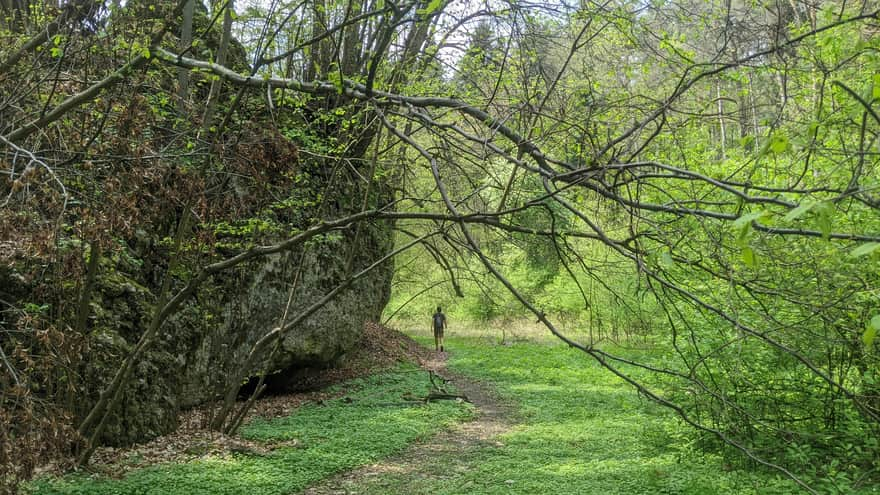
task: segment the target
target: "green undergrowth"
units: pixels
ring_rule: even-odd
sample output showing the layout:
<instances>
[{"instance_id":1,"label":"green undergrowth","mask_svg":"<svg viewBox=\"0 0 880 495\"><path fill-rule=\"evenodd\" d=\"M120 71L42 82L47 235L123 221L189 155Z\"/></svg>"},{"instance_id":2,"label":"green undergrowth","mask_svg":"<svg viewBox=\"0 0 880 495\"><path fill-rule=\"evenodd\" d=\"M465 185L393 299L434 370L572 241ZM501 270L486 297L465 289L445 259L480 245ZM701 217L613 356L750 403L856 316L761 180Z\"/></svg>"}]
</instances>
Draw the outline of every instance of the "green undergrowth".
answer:
<instances>
[{"instance_id":1,"label":"green undergrowth","mask_svg":"<svg viewBox=\"0 0 880 495\"><path fill-rule=\"evenodd\" d=\"M158 465L133 472L121 479L94 478L82 475L34 482L27 491L40 494L243 494L251 495L284 494L300 491L310 484L338 472L376 461L394 453L442 428L471 417L472 411L467 405L449 401L426 404L406 400L411 397L423 396L430 390L430 382L425 372L411 365L403 365L392 371L343 383L344 396L318 404L304 405L289 417L255 421L243 427L241 435L249 439L272 441L297 439L296 446L278 449L267 455L233 455L225 457L209 457L187 463Z\"/></svg>"},{"instance_id":2,"label":"green undergrowth","mask_svg":"<svg viewBox=\"0 0 880 495\"><path fill-rule=\"evenodd\" d=\"M530 343L495 345L478 338L448 338L447 349L451 355L448 365L454 371L493 383L502 399L511 403L517 411L511 430L500 437L499 442L434 460L437 469L420 475L389 473L363 481L357 493L490 494L576 493L605 495L622 494L779 494L800 493L794 483L772 473L734 470L720 458L698 450L690 445L691 434L667 410L638 396L632 389L581 352L561 345ZM428 344L428 338L417 336L423 343Z\"/></svg>"}]
</instances>

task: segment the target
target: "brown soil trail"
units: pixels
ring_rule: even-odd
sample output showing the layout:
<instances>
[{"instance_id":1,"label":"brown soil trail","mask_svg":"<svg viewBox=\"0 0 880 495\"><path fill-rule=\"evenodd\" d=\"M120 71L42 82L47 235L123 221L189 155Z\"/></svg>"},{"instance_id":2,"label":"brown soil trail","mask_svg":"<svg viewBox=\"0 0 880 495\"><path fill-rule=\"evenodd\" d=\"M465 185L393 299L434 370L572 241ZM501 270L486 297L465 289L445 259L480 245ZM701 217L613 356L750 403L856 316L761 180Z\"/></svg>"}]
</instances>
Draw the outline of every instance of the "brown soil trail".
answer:
<instances>
[{"instance_id":1,"label":"brown soil trail","mask_svg":"<svg viewBox=\"0 0 880 495\"><path fill-rule=\"evenodd\" d=\"M422 365L425 369L432 370L449 381L472 402L476 409L476 418L440 432L430 438L411 446L396 456L347 472L336 475L306 489L303 493L307 495L328 495L361 494L377 490L382 493L380 476L386 475L424 481L432 479L442 479L457 475L467 468L464 462L456 464L454 459L484 447L501 445L497 437L512 428L511 408L499 400L487 385L446 370L446 353L438 353L431 359L423 361ZM438 465L437 459L444 459L444 465ZM371 491L366 485L374 485Z\"/></svg>"}]
</instances>

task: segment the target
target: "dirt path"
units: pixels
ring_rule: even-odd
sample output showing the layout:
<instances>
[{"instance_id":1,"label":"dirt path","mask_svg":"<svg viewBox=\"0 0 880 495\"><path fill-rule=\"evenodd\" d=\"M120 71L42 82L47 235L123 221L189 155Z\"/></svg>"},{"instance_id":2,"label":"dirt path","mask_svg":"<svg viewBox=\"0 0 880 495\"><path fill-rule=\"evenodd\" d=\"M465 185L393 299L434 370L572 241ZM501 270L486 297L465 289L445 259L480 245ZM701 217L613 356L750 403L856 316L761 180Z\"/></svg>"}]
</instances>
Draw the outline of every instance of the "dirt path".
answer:
<instances>
[{"instance_id":1,"label":"dirt path","mask_svg":"<svg viewBox=\"0 0 880 495\"><path fill-rule=\"evenodd\" d=\"M365 493L365 487L382 475L391 474L415 480L442 479L461 473L466 467L466 463L438 465L436 459L465 458L463 454L488 446L501 446L497 438L512 426L511 409L497 398L489 387L463 376L452 373L445 368L446 355L442 352L434 359L423 364L424 368L433 370L448 380L473 403L477 410L477 415L474 419L438 433L425 441L414 444L398 455L364 467L337 475L307 489L303 493L307 495L336 495Z\"/></svg>"}]
</instances>

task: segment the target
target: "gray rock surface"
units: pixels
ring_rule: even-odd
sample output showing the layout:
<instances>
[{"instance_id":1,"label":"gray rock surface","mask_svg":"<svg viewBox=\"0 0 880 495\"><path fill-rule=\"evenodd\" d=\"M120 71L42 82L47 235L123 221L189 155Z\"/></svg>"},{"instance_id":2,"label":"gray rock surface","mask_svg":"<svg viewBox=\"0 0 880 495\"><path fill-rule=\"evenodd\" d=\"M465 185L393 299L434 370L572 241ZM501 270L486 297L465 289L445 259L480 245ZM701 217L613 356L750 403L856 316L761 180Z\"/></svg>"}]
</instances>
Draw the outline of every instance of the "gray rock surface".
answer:
<instances>
[{"instance_id":1,"label":"gray rock surface","mask_svg":"<svg viewBox=\"0 0 880 495\"><path fill-rule=\"evenodd\" d=\"M303 249L272 255L219 275L163 327L158 339L137 366L120 408L109 421L101 442L113 445L124 445L146 440L174 430L179 410L216 398L225 384L224 379L231 370L241 364L255 342L268 331L279 324L287 304L290 287L296 282L296 295L289 309L289 320L354 273L373 263L391 248L391 229L387 226L364 226L358 236L352 229L334 237L309 242ZM269 360L265 359L251 371L252 376L265 371L293 374L303 367L318 368L329 366L349 351L360 336L365 322L378 319L389 297L393 265L388 263L360 280L287 334ZM106 262L101 271L92 308L90 357L80 374L88 391L76 413L84 415L149 323L156 296L129 276ZM347 265L352 249L354 253L351 271Z\"/></svg>"}]
</instances>

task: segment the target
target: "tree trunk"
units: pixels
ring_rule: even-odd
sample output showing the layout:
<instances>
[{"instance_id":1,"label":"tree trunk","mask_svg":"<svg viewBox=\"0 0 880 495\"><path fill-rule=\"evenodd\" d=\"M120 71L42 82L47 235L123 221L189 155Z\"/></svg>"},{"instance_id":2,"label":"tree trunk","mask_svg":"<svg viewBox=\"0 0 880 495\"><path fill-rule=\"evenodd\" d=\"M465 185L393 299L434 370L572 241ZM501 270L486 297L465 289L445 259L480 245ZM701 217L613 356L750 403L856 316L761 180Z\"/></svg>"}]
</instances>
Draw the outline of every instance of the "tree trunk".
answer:
<instances>
[{"instance_id":1,"label":"tree trunk","mask_svg":"<svg viewBox=\"0 0 880 495\"><path fill-rule=\"evenodd\" d=\"M192 42L192 32L195 0L190 0L186 2L183 12L183 22L181 28L179 51L182 53L189 48ZM179 85L178 92L178 112L182 115L187 114L186 101L188 97L190 76L190 72L185 69L179 69L178 74Z\"/></svg>"},{"instance_id":2,"label":"tree trunk","mask_svg":"<svg viewBox=\"0 0 880 495\"><path fill-rule=\"evenodd\" d=\"M722 160L726 160L726 134L723 101L719 82L716 86L716 92L718 111L720 138L721 156Z\"/></svg>"}]
</instances>

